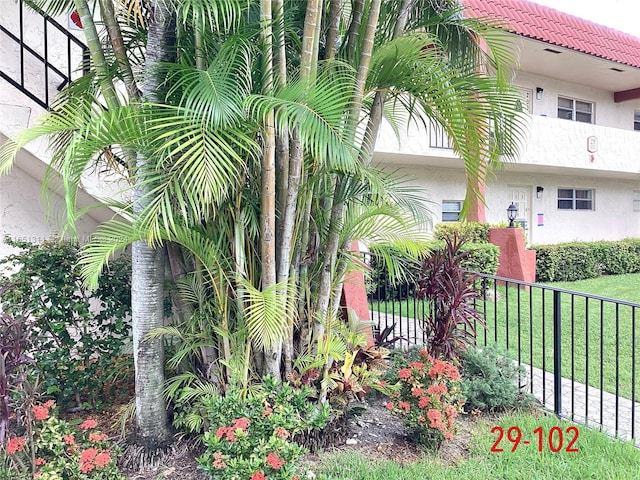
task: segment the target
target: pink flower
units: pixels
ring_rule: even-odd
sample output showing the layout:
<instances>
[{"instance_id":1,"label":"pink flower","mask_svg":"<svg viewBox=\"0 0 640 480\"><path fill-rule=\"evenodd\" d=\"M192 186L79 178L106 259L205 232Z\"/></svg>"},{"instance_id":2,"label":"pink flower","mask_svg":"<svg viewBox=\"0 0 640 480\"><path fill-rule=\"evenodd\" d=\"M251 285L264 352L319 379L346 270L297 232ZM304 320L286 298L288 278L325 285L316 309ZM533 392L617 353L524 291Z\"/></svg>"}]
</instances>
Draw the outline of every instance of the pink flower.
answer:
<instances>
[{"instance_id":1,"label":"pink flower","mask_svg":"<svg viewBox=\"0 0 640 480\"><path fill-rule=\"evenodd\" d=\"M218 469L222 469L226 468L226 464L223 460L223 454L220 452L214 452L213 454L214 460L212 463L212 467Z\"/></svg>"},{"instance_id":2,"label":"pink flower","mask_svg":"<svg viewBox=\"0 0 640 480\"><path fill-rule=\"evenodd\" d=\"M14 454L14 453L22 451L25 445L25 439L21 437L12 437L8 442L6 448L6 450L8 454Z\"/></svg>"},{"instance_id":3,"label":"pink flower","mask_svg":"<svg viewBox=\"0 0 640 480\"><path fill-rule=\"evenodd\" d=\"M262 471L256 470L252 475L250 478L250 480L266 480L266 478Z\"/></svg>"},{"instance_id":4,"label":"pink flower","mask_svg":"<svg viewBox=\"0 0 640 480\"><path fill-rule=\"evenodd\" d=\"M273 412L273 410L270 406L266 406L262 415L262 417L266 417L270 416ZM257 471L256 472L257 474Z\"/></svg>"},{"instance_id":5,"label":"pink flower","mask_svg":"<svg viewBox=\"0 0 640 480\"><path fill-rule=\"evenodd\" d=\"M88 473L94 469L94 467L93 463L89 462L84 462L86 463L82 463L80 469L82 473Z\"/></svg>"},{"instance_id":6,"label":"pink flower","mask_svg":"<svg viewBox=\"0 0 640 480\"><path fill-rule=\"evenodd\" d=\"M421 397L424 393L424 389L422 388L414 387L416 388L412 388L411 393L412 396L417 397Z\"/></svg>"},{"instance_id":7,"label":"pink flower","mask_svg":"<svg viewBox=\"0 0 640 480\"><path fill-rule=\"evenodd\" d=\"M286 429L282 427L277 427L279 428L275 429L274 434L279 438L283 440L285 440L289 437L289 433Z\"/></svg>"},{"instance_id":8,"label":"pink flower","mask_svg":"<svg viewBox=\"0 0 640 480\"><path fill-rule=\"evenodd\" d=\"M428 409L427 415L428 419L432 421L432 422L441 420L442 416L442 413L438 410L434 409L430 409L429 411Z\"/></svg>"},{"instance_id":9,"label":"pink flower","mask_svg":"<svg viewBox=\"0 0 640 480\"><path fill-rule=\"evenodd\" d=\"M86 430L91 429L97 427L97 422L92 419L88 419L86 420L80 424L79 428L83 430Z\"/></svg>"},{"instance_id":10,"label":"pink flower","mask_svg":"<svg viewBox=\"0 0 640 480\"><path fill-rule=\"evenodd\" d=\"M446 432L445 435L444 434L446 440L452 440L453 438L453 434L450 432Z\"/></svg>"},{"instance_id":11,"label":"pink flower","mask_svg":"<svg viewBox=\"0 0 640 480\"><path fill-rule=\"evenodd\" d=\"M227 431L228 427L224 426L222 426L218 428L216 432L216 436L217 438L221 438L225 436Z\"/></svg>"},{"instance_id":12,"label":"pink flower","mask_svg":"<svg viewBox=\"0 0 640 480\"><path fill-rule=\"evenodd\" d=\"M399 402L398 403L398 408L405 410L405 412L409 412L410 408L410 404L407 402L401 401Z\"/></svg>"},{"instance_id":13,"label":"pink flower","mask_svg":"<svg viewBox=\"0 0 640 480\"><path fill-rule=\"evenodd\" d=\"M98 453L98 451L94 448L90 448L85 450L81 453L80 460L81 463L90 463L94 460Z\"/></svg>"},{"instance_id":14,"label":"pink flower","mask_svg":"<svg viewBox=\"0 0 640 480\"><path fill-rule=\"evenodd\" d=\"M412 372L411 370L407 368L402 368L404 369L399 370L398 374L398 378L402 379L406 379L404 380L411 378L412 374Z\"/></svg>"},{"instance_id":15,"label":"pink flower","mask_svg":"<svg viewBox=\"0 0 640 480\"><path fill-rule=\"evenodd\" d=\"M96 456L94 462L95 460L95 465L98 467L103 467L108 464L111 460L110 453L109 451L103 451Z\"/></svg>"},{"instance_id":16,"label":"pink flower","mask_svg":"<svg viewBox=\"0 0 640 480\"><path fill-rule=\"evenodd\" d=\"M419 399L418 406L419 408L423 408L427 407L430 403L430 398L428 397L422 397Z\"/></svg>"},{"instance_id":17,"label":"pink flower","mask_svg":"<svg viewBox=\"0 0 640 480\"><path fill-rule=\"evenodd\" d=\"M235 421L233 425L234 429L239 429L243 431L250 425L250 420L244 417L243 417L236 420Z\"/></svg>"},{"instance_id":18,"label":"pink flower","mask_svg":"<svg viewBox=\"0 0 640 480\"><path fill-rule=\"evenodd\" d=\"M49 414L49 409L43 405L44 406L42 406L37 405L32 407L32 411L34 414L36 420L44 420L48 418Z\"/></svg>"},{"instance_id":19,"label":"pink flower","mask_svg":"<svg viewBox=\"0 0 640 480\"><path fill-rule=\"evenodd\" d=\"M41 457L37 457L36 459L35 457L35 465L40 466L45 464L46 462L46 460L45 459Z\"/></svg>"},{"instance_id":20,"label":"pink flower","mask_svg":"<svg viewBox=\"0 0 640 480\"><path fill-rule=\"evenodd\" d=\"M108 436L105 434L93 432L91 433L90 433L88 438L90 442L96 443L102 441L107 440Z\"/></svg>"},{"instance_id":21,"label":"pink flower","mask_svg":"<svg viewBox=\"0 0 640 480\"><path fill-rule=\"evenodd\" d=\"M66 445L70 445L70 446L75 444L75 439L73 434L69 434L67 435L63 435L63 441L65 444Z\"/></svg>"},{"instance_id":22,"label":"pink flower","mask_svg":"<svg viewBox=\"0 0 640 480\"><path fill-rule=\"evenodd\" d=\"M392 402L388 402L385 407L389 410L393 410L394 406L394 403Z\"/></svg>"},{"instance_id":23,"label":"pink flower","mask_svg":"<svg viewBox=\"0 0 640 480\"><path fill-rule=\"evenodd\" d=\"M267 455L266 462L269 466L276 470L280 469L286 462L281 459L273 452L272 452Z\"/></svg>"},{"instance_id":24,"label":"pink flower","mask_svg":"<svg viewBox=\"0 0 640 480\"><path fill-rule=\"evenodd\" d=\"M46 401L43 405L45 408L50 409L55 407L55 402L53 399L49 399L51 400Z\"/></svg>"},{"instance_id":25,"label":"pink flower","mask_svg":"<svg viewBox=\"0 0 640 480\"><path fill-rule=\"evenodd\" d=\"M420 370L425 367L424 363L418 362L411 362L410 364L409 362L409 367L418 369L419 370Z\"/></svg>"}]
</instances>

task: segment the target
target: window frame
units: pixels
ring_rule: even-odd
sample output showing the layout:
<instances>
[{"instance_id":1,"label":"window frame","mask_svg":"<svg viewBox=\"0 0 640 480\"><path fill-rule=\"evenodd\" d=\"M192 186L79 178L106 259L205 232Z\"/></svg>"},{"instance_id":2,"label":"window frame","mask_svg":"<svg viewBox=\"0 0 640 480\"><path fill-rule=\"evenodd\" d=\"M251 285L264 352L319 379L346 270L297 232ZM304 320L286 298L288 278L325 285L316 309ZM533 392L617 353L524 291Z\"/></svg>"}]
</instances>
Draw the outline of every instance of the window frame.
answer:
<instances>
[{"instance_id":1,"label":"window frame","mask_svg":"<svg viewBox=\"0 0 640 480\"><path fill-rule=\"evenodd\" d=\"M560 119L564 119L584 123L595 124L595 103L590 101L582 100L571 97L560 95L557 96L557 117ZM589 111L578 109L578 103L582 103L587 105L590 107ZM577 115L589 115L589 121L579 120ZM571 102L571 107L560 105L561 100ZM561 111L565 113L570 112L571 116L570 118L565 115L561 115Z\"/></svg>"},{"instance_id":2,"label":"window frame","mask_svg":"<svg viewBox=\"0 0 640 480\"><path fill-rule=\"evenodd\" d=\"M560 187L559 187L557 189L557 203L556 205L558 210L587 211L595 211L595 189L591 188ZM561 191L571 191L571 196L561 196ZM570 201L572 206L561 206L561 202L565 202L564 205ZM584 205L588 204L590 208L581 208L577 206L581 204ZM588 195L585 197L579 196L577 192L583 192Z\"/></svg>"},{"instance_id":3,"label":"window frame","mask_svg":"<svg viewBox=\"0 0 640 480\"><path fill-rule=\"evenodd\" d=\"M640 131L640 111L634 111L634 117L633 130L636 131Z\"/></svg>"},{"instance_id":4,"label":"window frame","mask_svg":"<svg viewBox=\"0 0 640 480\"><path fill-rule=\"evenodd\" d=\"M460 221L460 215L462 208L464 200L442 200L441 205L441 223L450 223ZM449 210L445 211L445 204L454 204L454 203L458 205L458 210ZM456 220L450 219L445 219L445 214L450 214L452 213L456 213Z\"/></svg>"},{"instance_id":5,"label":"window frame","mask_svg":"<svg viewBox=\"0 0 640 480\"><path fill-rule=\"evenodd\" d=\"M640 190L633 190L632 209L633 212L640 212Z\"/></svg>"}]
</instances>

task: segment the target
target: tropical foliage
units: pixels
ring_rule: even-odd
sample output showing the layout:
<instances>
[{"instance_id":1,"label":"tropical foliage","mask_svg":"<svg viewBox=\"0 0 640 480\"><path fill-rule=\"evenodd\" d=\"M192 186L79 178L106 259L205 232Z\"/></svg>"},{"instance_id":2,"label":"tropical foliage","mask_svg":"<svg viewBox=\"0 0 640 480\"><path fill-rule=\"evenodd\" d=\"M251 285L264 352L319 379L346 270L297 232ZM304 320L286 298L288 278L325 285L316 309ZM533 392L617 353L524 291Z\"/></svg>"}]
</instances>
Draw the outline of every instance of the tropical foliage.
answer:
<instances>
[{"instance_id":1,"label":"tropical foliage","mask_svg":"<svg viewBox=\"0 0 640 480\"><path fill-rule=\"evenodd\" d=\"M173 383L174 393L185 385L199 385L199 390L239 388L248 395L262 373L280 379L301 364L323 363L319 403L326 402L333 359L345 358L346 345L334 329L345 271L363 264L349 248L354 240L395 248L413 257L424 251L426 208L421 194L403 179L371 166L375 144L383 120L399 133L411 122L441 124L461 158L469 176L484 179L501 154L515 153L519 134L515 90L509 86L509 44L493 25L463 17L455 0L407 0L388 2L377 0L181 0L101 0L97 19L86 0L72 1L80 15L91 56L88 73L65 89L49 113L36 125L5 146L0 155L1 171L10 169L17 150L34 138L49 135L54 156L51 166L62 175L70 229L82 213L75 204L83 173L96 168L116 171L129 186L119 199L106 200L120 215L102 226L82 252L81 264L84 280L92 287L115 253L132 243L132 298L133 344L137 374L137 428L146 445L163 443L168 437L163 396L163 339L174 345L170 366L180 379ZM164 325L164 259L175 287L173 325ZM50 14L68 11L71 1L39 0Z\"/></svg>"}]
</instances>

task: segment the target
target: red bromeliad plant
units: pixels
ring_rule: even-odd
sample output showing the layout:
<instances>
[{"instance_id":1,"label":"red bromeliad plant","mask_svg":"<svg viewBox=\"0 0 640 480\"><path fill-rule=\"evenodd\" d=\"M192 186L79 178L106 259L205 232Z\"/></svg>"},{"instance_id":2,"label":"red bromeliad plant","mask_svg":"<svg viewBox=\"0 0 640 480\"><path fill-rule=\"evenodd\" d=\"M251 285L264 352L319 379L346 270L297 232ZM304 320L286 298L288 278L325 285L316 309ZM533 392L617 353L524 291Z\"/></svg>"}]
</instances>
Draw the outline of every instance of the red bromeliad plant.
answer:
<instances>
[{"instance_id":1,"label":"red bromeliad plant","mask_svg":"<svg viewBox=\"0 0 640 480\"><path fill-rule=\"evenodd\" d=\"M399 390L393 394L393 400L387 404L387 408L403 418L405 425L413 430L416 439L419 443L428 447L436 447L445 439L452 439L455 432L455 419L462 410L464 400L460 390L460 374L456 366L449 362L433 358L426 350L420 350L421 361L411 362L406 367L398 370Z\"/></svg>"},{"instance_id":2,"label":"red bromeliad plant","mask_svg":"<svg viewBox=\"0 0 640 480\"><path fill-rule=\"evenodd\" d=\"M460 353L475 341L477 324L485 327L481 314L473 305L480 294L477 285L478 275L463 268L462 264L469 253L461 250L463 242L454 235L445 239L445 247L424 260L419 281L418 298L425 298L429 301L430 307L423 321L427 342L427 349L433 357L456 361Z\"/></svg>"}]
</instances>

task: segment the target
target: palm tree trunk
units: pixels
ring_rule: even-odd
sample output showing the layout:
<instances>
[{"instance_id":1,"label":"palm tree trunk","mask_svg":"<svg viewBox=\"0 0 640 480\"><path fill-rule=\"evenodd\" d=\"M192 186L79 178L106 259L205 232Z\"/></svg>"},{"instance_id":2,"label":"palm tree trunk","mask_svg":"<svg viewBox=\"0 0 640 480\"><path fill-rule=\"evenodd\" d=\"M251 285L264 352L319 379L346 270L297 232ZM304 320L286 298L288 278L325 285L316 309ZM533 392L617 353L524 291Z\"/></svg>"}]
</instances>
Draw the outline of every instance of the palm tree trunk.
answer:
<instances>
[{"instance_id":1,"label":"palm tree trunk","mask_svg":"<svg viewBox=\"0 0 640 480\"><path fill-rule=\"evenodd\" d=\"M162 326L164 318L163 259L163 249L151 246L143 240L134 242L132 252L132 327L136 381L136 434L138 443L150 449L161 447L171 441L171 435L168 425L166 403L163 393L164 381L164 351L162 338L148 339L147 335L154 329ZM166 62L171 59L174 40L174 22L164 0L156 0L152 4L146 51L145 74L143 85L143 99L153 103L160 100L159 95L161 80L158 76L157 68L161 62ZM143 181L145 172L153 168L152 160L139 155L137 159L136 186L134 190L134 212L139 213L145 209L148 198L149 185Z\"/></svg>"},{"instance_id":2,"label":"palm tree trunk","mask_svg":"<svg viewBox=\"0 0 640 480\"><path fill-rule=\"evenodd\" d=\"M343 0L331 0L329 13L327 33L325 45L325 53L324 58L327 60L332 60L335 58L337 43L339 32L340 18L343 6Z\"/></svg>"},{"instance_id":3,"label":"palm tree trunk","mask_svg":"<svg viewBox=\"0 0 640 480\"><path fill-rule=\"evenodd\" d=\"M331 289L339 245L339 240L345 205L342 198L346 187L346 180L341 178L336 183L333 205L331 211L331 217L329 229L329 236L326 244L317 301L316 312L320 319L324 319L327 315L331 299ZM380 11L381 0L372 0L370 8L365 31L360 50L360 56L354 89L352 106L349 118L351 125L350 131L355 132L355 126L358 120L358 115L361 110L365 84L367 76L374 43L374 37ZM314 338L317 342L324 334L324 328L321 321L315 321L314 326ZM321 397L319 401L325 401Z\"/></svg>"},{"instance_id":4,"label":"palm tree trunk","mask_svg":"<svg viewBox=\"0 0 640 480\"><path fill-rule=\"evenodd\" d=\"M275 168L275 124L273 110L264 117L263 138L263 153L261 171L261 248L262 270L262 288L266 289L276 284L277 279L276 248L276 216L275 199L276 195ZM269 92L273 87L273 74L272 9L271 0L260 0L261 37L263 45L263 92ZM265 373L278 380L281 378L280 371L282 348L281 340L270 347L265 352Z\"/></svg>"}]
</instances>

